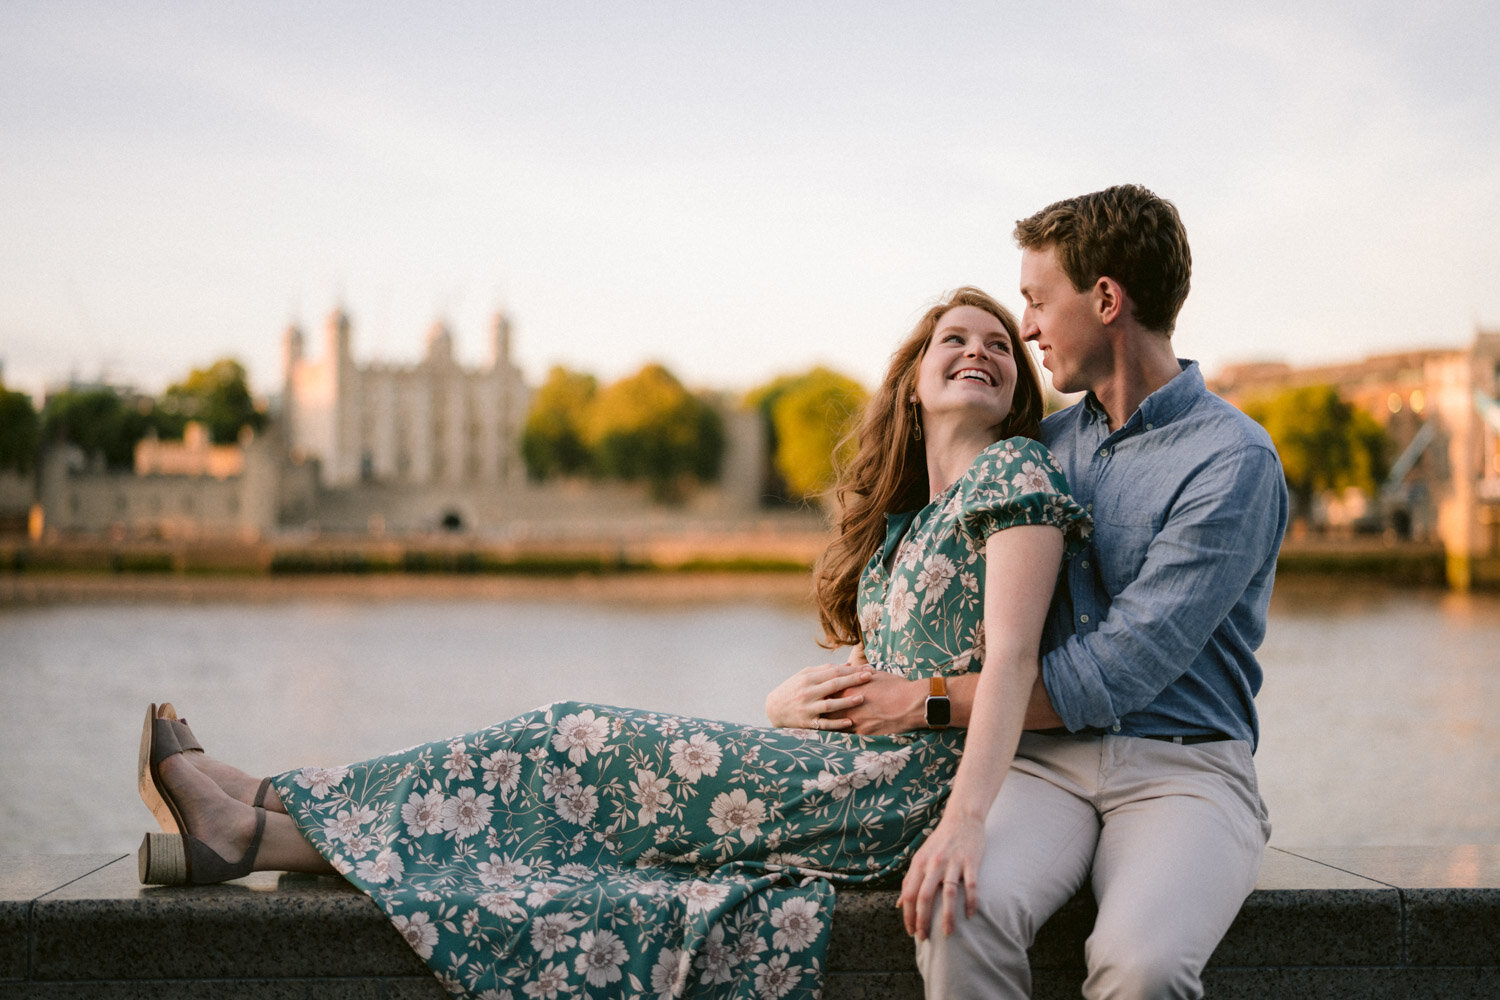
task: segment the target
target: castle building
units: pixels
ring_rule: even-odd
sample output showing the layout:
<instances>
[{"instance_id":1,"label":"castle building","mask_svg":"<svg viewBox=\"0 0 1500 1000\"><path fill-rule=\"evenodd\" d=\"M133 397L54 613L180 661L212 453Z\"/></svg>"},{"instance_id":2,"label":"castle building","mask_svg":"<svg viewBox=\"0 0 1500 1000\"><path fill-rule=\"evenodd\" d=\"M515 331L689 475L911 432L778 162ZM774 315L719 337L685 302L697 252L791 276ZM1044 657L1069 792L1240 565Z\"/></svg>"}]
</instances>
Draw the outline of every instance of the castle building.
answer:
<instances>
[{"instance_id":1,"label":"castle building","mask_svg":"<svg viewBox=\"0 0 1500 1000\"><path fill-rule=\"evenodd\" d=\"M303 333L294 324L284 337L284 386L281 417L292 459L317 459L322 485L335 489L366 484L464 487L517 485L525 476L519 446L530 394L511 358L511 327L507 316L495 316L489 366L477 369L463 368L454 357L452 332L440 321L429 332L425 356L417 365L360 364L352 357L350 317L340 308L326 320L320 357L307 357Z\"/></svg>"}]
</instances>

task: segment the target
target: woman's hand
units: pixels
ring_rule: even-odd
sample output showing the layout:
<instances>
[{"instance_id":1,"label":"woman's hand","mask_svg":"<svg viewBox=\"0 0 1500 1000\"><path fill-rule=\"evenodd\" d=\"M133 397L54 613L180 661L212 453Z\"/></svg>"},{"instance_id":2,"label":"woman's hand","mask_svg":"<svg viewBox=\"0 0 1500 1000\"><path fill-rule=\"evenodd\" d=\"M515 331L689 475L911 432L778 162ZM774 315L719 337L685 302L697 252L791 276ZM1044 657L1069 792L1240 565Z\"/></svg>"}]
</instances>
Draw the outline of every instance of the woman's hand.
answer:
<instances>
[{"instance_id":1,"label":"woman's hand","mask_svg":"<svg viewBox=\"0 0 1500 1000\"><path fill-rule=\"evenodd\" d=\"M864 699L863 693L848 693L851 689L867 683L873 675L873 668L864 660L863 649L856 647L848 663L826 664L804 668L776 687L767 697L765 707L768 719L774 727L832 730L849 730L855 725L851 720L827 718L828 713L842 711L860 705Z\"/></svg>"},{"instance_id":2,"label":"woman's hand","mask_svg":"<svg viewBox=\"0 0 1500 1000\"><path fill-rule=\"evenodd\" d=\"M965 917L972 918L977 910L977 877L985 846L984 817L948 810L932 834L918 850L904 879L897 905L901 908L907 933L920 940L927 940L941 905L941 930L946 936L955 930L958 908L962 897Z\"/></svg>"}]
</instances>

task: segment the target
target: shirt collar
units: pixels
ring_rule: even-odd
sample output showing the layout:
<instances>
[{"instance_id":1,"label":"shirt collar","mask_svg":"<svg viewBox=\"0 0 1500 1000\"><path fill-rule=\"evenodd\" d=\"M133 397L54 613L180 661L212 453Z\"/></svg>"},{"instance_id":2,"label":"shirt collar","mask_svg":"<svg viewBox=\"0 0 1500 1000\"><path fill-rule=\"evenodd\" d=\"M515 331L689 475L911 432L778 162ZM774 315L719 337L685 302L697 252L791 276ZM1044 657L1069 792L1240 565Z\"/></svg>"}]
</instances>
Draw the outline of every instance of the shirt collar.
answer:
<instances>
[{"instance_id":1,"label":"shirt collar","mask_svg":"<svg viewBox=\"0 0 1500 1000\"><path fill-rule=\"evenodd\" d=\"M1198 361L1178 358L1180 374L1145 398L1121 429L1129 428L1132 424L1143 423L1158 427L1171 421L1185 411L1206 388ZM1108 414L1091 389L1084 398L1085 410L1091 422L1108 422Z\"/></svg>"}]
</instances>

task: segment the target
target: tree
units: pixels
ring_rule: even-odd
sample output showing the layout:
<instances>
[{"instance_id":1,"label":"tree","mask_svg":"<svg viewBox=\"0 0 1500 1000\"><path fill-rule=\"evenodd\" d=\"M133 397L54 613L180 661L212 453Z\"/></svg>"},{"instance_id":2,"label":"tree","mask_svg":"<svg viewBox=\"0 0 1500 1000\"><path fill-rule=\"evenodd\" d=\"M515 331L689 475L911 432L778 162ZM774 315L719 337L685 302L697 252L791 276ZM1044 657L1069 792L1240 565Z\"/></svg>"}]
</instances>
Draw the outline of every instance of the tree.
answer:
<instances>
[{"instance_id":1,"label":"tree","mask_svg":"<svg viewBox=\"0 0 1500 1000\"><path fill-rule=\"evenodd\" d=\"M661 364L647 364L640 372L607 386L597 396L590 410L585 439L593 454L594 468L600 474L628 480L647 480L658 500L678 499L684 477L707 482L717 478L724 448L723 421L714 407L692 394Z\"/></svg>"},{"instance_id":2,"label":"tree","mask_svg":"<svg viewBox=\"0 0 1500 1000\"><path fill-rule=\"evenodd\" d=\"M833 482L836 458L848 458L847 454L836 454L841 442L858 419L868 396L863 386L848 377L821 366L800 375L780 377L750 393L748 402L759 409L768 431L769 448L776 477L774 488L790 499L805 499L827 490ZM846 450L853 442L845 442Z\"/></svg>"},{"instance_id":3,"label":"tree","mask_svg":"<svg viewBox=\"0 0 1500 1000\"><path fill-rule=\"evenodd\" d=\"M8 390L0 382L0 470L22 473L29 473L35 466L39 437L39 418L29 395L23 392Z\"/></svg>"},{"instance_id":4,"label":"tree","mask_svg":"<svg viewBox=\"0 0 1500 1000\"><path fill-rule=\"evenodd\" d=\"M543 480L555 475L575 475L588 472L591 466L591 455L585 440L589 410L597 394L597 380L591 375L571 371L561 366L554 366L533 399L523 433L522 450L528 473L534 480Z\"/></svg>"},{"instance_id":5,"label":"tree","mask_svg":"<svg viewBox=\"0 0 1500 1000\"><path fill-rule=\"evenodd\" d=\"M231 357L217 360L207 368L193 369L184 380L169 386L159 403L159 429L164 436L179 437L187 420L206 424L212 441L219 444L230 444L238 440L241 429L246 426L258 432L265 426L265 416L256 406L249 388L245 368Z\"/></svg>"},{"instance_id":6,"label":"tree","mask_svg":"<svg viewBox=\"0 0 1500 1000\"><path fill-rule=\"evenodd\" d=\"M1304 516L1320 492L1354 487L1372 494L1388 472L1386 433L1367 412L1344 401L1332 385L1316 385L1289 389L1247 404L1244 410L1267 429L1280 455L1288 487Z\"/></svg>"},{"instance_id":7,"label":"tree","mask_svg":"<svg viewBox=\"0 0 1500 1000\"><path fill-rule=\"evenodd\" d=\"M46 441L71 443L83 451L90 460L102 462L109 469L128 469L133 467L135 446L153 427L153 403L147 396L128 400L113 388L70 389L51 395L44 404L41 415L41 436Z\"/></svg>"}]
</instances>

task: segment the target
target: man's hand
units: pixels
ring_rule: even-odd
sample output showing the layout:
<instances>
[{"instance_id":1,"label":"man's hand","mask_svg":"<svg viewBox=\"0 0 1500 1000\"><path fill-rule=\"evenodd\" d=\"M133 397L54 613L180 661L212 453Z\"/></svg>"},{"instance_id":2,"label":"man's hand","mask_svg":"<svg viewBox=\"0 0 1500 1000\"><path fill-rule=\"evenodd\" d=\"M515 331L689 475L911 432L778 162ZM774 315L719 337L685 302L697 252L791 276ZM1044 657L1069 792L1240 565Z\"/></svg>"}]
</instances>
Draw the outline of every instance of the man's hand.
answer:
<instances>
[{"instance_id":1,"label":"man's hand","mask_svg":"<svg viewBox=\"0 0 1500 1000\"><path fill-rule=\"evenodd\" d=\"M860 689L863 698L856 705L833 712L833 720L848 724L850 731L860 735L888 735L926 728L924 706L928 685L925 680L911 681L885 671L874 671Z\"/></svg>"},{"instance_id":2,"label":"man's hand","mask_svg":"<svg viewBox=\"0 0 1500 1000\"><path fill-rule=\"evenodd\" d=\"M765 707L768 719L774 727L848 731L855 727L854 721L833 715L857 707L864 701L863 688L876 673L865 659L862 649L857 648L848 663L826 664L804 668L776 687L767 697Z\"/></svg>"}]
</instances>

